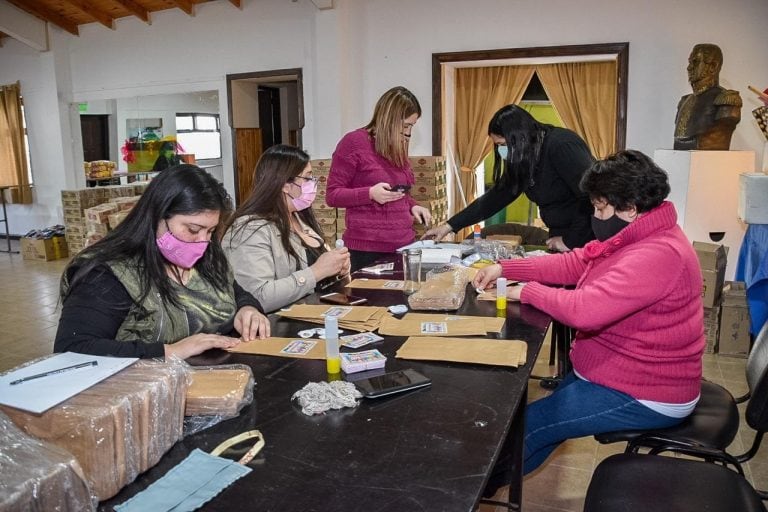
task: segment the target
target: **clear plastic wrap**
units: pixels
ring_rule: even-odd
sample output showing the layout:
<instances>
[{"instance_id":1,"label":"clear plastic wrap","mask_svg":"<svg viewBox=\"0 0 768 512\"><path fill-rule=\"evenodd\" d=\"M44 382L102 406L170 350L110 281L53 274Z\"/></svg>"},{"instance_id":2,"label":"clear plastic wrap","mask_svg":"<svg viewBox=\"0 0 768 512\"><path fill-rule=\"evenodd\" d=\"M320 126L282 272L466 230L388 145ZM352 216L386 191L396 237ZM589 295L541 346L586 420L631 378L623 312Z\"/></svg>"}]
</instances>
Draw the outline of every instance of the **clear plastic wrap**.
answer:
<instances>
[{"instance_id":1,"label":"clear plastic wrap","mask_svg":"<svg viewBox=\"0 0 768 512\"><path fill-rule=\"evenodd\" d=\"M36 415L8 407L0 406L16 425L28 434L51 443L72 453L80 464L87 482L100 501L116 495L123 486L131 482L141 473L155 465L169 448L181 438L188 380L189 366L181 360L161 361L147 360L138 362L40 415Z\"/></svg>"},{"instance_id":2,"label":"clear plastic wrap","mask_svg":"<svg viewBox=\"0 0 768 512\"><path fill-rule=\"evenodd\" d=\"M92 493L84 480L83 471L74 456L65 450L54 445L31 437L20 430L7 416L0 412L0 492L0 510L7 512L76 512L96 510L97 498Z\"/></svg>"},{"instance_id":3,"label":"clear plastic wrap","mask_svg":"<svg viewBox=\"0 0 768 512\"><path fill-rule=\"evenodd\" d=\"M424 281L417 292L408 297L408 302L411 309L416 310L457 310L462 304L465 298L466 286L472 274L469 269L461 265L446 265L428 272Z\"/></svg>"},{"instance_id":4,"label":"clear plastic wrap","mask_svg":"<svg viewBox=\"0 0 768 512\"><path fill-rule=\"evenodd\" d=\"M479 240L466 240L462 241L462 245L471 246L473 261L481 259L493 261L497 261L503 259L508 259L525 258L525 253L524 248L515 242L504 240L483 239Z\"/></svg>"},{"instance_id":5,"label":"clear plastic wrap","mask_svg":"<svg viewBox=\"0 0 768 512\"><path fill-rule=\"evenodd\" d=\"M242 409L253 401L254 385L254 378L250 367L242 364L192 367L189 374L190 378L186 404L184 424L184 436L190 435L210 427L226 419L238 416Z\"/></svg>"}]
</instances>

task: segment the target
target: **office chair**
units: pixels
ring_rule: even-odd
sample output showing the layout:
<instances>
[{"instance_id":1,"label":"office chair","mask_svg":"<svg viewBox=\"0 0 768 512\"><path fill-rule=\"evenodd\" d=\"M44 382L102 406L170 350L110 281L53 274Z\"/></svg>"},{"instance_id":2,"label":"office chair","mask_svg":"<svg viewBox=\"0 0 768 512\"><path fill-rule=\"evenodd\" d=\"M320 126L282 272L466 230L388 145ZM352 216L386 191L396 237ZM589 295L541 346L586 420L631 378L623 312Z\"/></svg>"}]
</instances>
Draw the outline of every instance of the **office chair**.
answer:
<instances>
[{"instance_id":1,"label":"office chair","mask_svg":"<svg viewBox=\"0 0 768 512\"><path fill-rule=\"evenodd\" d=\"M702 511L715 512L766 512L761 495L748 483L738 462L726 456L717 461L735 466L735 472L726 466L702 461L635 453L622 453L608 457L598 465L593 475L586 494L584 512L698 512ZM696 456L695 450L681 449L684 454Z\"/></svg>"},{"instance_id":2,"label":"office chair","mask_svg":"<svg viewBox=\"0 0 768 512\"><path fill-rule=\"evenodd\" d=\"M671 443L683 446L701 446L724 451L734 439L739 427L737 400L723 387L702 379L701 397L692 414L681 423L671 428L646 431L638 430L603 433L594 436L602 445L617 442L627 442L625 453L636 452L641 448L653 448ZM768 322L765 323L755 340L746 365L746 376L749 392L746 396L752 396L746 410L754 415L762 415L768 398L768 383L763 382L765 370L768 365ZM745 453L735 458L740 462L748 461L757 451L762 440L762 433L759 432L751 448Z\"/></svg>"}]
</instances>

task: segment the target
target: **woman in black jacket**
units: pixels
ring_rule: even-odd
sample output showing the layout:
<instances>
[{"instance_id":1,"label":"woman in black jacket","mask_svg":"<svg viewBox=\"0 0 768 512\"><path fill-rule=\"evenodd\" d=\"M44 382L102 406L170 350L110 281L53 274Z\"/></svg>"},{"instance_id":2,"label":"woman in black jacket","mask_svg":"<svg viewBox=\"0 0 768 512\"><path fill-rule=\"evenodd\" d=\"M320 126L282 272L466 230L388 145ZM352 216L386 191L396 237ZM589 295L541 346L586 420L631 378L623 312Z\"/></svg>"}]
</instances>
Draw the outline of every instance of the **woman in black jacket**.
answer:
<instances>
[{"instance_id":1,"label":"woman in black jacket","mask_svg":"<svg viewBox=\"0 0 768 512\"><path fill-rule=\"evenodd\" d=\"M576 134L570 130L537 122L527 111L515 105L508 105L496 112L489 124L488 133L494 144L495 159L493 175L495 184L482 196L444 223L427 231L423 238L441 239L452 232L489 218L512 202L522 193L539 206L543 221L549 229L550 238L546 242L549 249L564 252L582 246L594 238L591 227L592 206L587 195L580 191L579 182L594 160L585 142Z\"/></svg>"}]
</instances>

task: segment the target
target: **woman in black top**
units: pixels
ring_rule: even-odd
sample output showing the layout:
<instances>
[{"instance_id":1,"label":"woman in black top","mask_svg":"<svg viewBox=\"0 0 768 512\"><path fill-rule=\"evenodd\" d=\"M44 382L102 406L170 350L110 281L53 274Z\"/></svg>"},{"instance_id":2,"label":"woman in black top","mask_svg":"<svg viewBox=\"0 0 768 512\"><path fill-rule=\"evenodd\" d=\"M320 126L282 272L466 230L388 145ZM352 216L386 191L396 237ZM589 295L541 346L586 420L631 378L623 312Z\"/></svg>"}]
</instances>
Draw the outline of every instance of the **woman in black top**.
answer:
<instances>
[{"instance_id":1,"label":"woman in black top","mask_svg":"<svg viewBox=\"0 0 768 512\"><path fill-rule=\"evenodd\" d=\"M493 175L494 179L493 187L463 210L456 214L445 223L427 231L423 238L441 239L450 233L488 218L512 202L522 193L538 205L544 222L549 229L550 238L546 242L549 249L564 252L582 246L594 238L591 228L592 207L587 195L580 191L579 183L584 173L593 163L594 159L584 141L573 131L537 122L527 111L515 105L508 105L496 112L489 124L488 133L494 144L495 159Z\"/></svg>"}]
</instances>

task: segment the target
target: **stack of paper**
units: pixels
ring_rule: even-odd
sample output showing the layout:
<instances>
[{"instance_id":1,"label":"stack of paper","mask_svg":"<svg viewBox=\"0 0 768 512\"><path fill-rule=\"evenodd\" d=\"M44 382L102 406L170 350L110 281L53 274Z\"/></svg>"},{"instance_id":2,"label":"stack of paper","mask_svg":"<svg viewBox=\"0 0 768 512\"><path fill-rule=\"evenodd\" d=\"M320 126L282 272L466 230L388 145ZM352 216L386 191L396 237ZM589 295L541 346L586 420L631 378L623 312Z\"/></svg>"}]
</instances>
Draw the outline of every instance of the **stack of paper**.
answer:
<instances>
[{"instance_id":1,"label":"stack of paper","mask_svg":"<svg viewBox=\"0 0 768 512\"><path fill-rule=\"evenodd\" d=\"M516 367L525 364L527 355L527 345L524 341L516 340L504 340L480 338L450 338L428 337L414 337L408 339L396 353L396 357L404 359L445 361Z\"/></svg>"},{"instance_id":2,"label":"stack of paper","mask_svg":"<svg viewBox=\"0 0 768 512\"><path fill-rule=\"evenodd\" d=\"M263 340L255 340L241 343L227 351L232 352L293 358L310 359L326 359L325 341L320 339L307 339L291 338L271 337Z\"/></svg>"},{"instance_id":3,"label":"stack of paper","mask_svg":"<svg viewBox=\"0 0 768 512\"><path fill-rule=\"evenodd\" d=\"M447 322L460 321L473 321L482 320L484 327L484 332L481 334L490 333L500 333L505 323L505 318L481 316L442 314L420 313L410 312L404 318L412 321L425 322L443 321Z\"/></svg>"},{"instance_id":4,"label":"stack of paper","mask_svg":"<svg viewBox=\"0 0 768 512\"><path fill-rule=\"evenodd\" d=\"M402 319L386 318L382 321L378 331L381 335L404 336L451 336L474 335L486 335L485 323L482 318L472 318L461 321L453 320L447 320L445 315L420 315L424 318L416 318L409 313Z\"/></svg>"},{"instance_id":5,"label":"stack of paper","mask_svg":"<svg viewBox=\"0 0 768 512\"><path fill-rule=\"evenodd\" d=\"M299 304L277 312L276 314L283 317L319 324L325 324L325 315L337 316L339 328L362 332L376 330L384 318L391 316L385 307L363 306L337 306Z\"/></svg>"}]
</instances>

